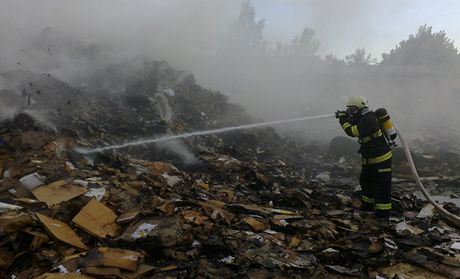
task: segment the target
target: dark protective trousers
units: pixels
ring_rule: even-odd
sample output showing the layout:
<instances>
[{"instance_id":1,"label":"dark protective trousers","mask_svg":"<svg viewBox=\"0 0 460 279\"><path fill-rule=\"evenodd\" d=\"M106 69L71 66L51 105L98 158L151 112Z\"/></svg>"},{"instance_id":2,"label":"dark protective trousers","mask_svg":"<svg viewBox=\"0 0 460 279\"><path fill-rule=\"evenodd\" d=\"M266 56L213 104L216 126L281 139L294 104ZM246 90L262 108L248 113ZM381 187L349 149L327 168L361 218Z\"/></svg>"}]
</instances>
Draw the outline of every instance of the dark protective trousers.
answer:
<instances>
[{"instance_id":1,"label":"dark protective trousers","mask_svg":"<svg viewBox=\"0 0 460 279\"><path fill-rule=\"evenodd\" d=\"M392 160L391 158L387 160L376 164L363 164L360 179L360 183L362 190L362 194L361 198L363 203L363 209L369 211L375 208L377 217L387 218L388 217L392 207L391 202L391 196Z\"/></svg>"}]
</instances>

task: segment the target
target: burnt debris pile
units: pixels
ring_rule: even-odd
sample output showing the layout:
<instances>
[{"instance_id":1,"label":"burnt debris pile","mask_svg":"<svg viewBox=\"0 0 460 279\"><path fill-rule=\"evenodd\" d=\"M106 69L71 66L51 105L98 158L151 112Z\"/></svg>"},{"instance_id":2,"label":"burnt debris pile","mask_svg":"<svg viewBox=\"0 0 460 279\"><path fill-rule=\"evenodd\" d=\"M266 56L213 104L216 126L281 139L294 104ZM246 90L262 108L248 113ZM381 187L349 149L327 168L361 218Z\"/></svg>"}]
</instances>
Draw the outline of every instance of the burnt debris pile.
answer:
<instances>
[{"instance_id":1,"label":"burnt debris pile","mask_svg":"<svg viewBox=\"0 0 460 279\"><path fill-rule=\"evenodd\" d=\"M229 103L226 96L199 86L191 75L173 69L164 62L140 62L128 65L113 65L94 75L94 79L78 87L71 86L48 75L19 71L0 74L1 97L6 117L0 128L0 277L5 278L54 278L62 276L76 278L366 278L460 278L460 237L458 229L438 215L422 197L412 180L406 163L395 153L395 172L393 198L394 211L389 223L378 222L373 214L360 211L357 175L360 160L352 153L342 153L340 146L354 146L343 139L334 139L329 149L284 138L271 128L266 128L192 138L159 144L131 147L121 150L85 155L74 151L75 147L97 147L144 138L250 123L254 121L240 106ZM441 150L430 142L417 142L414 154L425 184L438 201L451 212L459 214L460 204L458 186L460 182L459 154Z\"/></svg>"}]
</instances>

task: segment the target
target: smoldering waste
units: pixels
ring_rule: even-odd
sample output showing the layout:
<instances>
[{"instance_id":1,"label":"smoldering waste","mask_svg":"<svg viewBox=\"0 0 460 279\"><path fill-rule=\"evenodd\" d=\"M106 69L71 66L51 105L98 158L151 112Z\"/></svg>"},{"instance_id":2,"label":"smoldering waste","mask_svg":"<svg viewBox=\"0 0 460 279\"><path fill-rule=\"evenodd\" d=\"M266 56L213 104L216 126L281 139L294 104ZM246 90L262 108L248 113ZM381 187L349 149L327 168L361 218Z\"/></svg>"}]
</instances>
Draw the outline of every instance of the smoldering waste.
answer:
<instances>
[{"instance_id":1,"label":"smoldering waste","mask_svg":"<svg viewBox=\"0 0 460 279\"><path fill-rule=\"evenodd\" d=\"M345 138L336 138L328 149L283 138L270 128L192 138L161 145L138 146L99 154L83 155L74 151L74 147L103 146L135 139L250 123L254 120L220 93L201 88L190 75L174 70L163 62L140 63L130 74L123 71L126 65L116 65L100 73L93 81L78 89L45 74L10 72L0 74L8 86L1 91L2 104L10 103L19 109L1 124L0 161L0 273L3 278L363 278L460 278L460 237L458 228L441 218L419 194L399 150L395 150L395 174L393 195L394 213L389 224L381 224L371 215L354 209L359 203L359 193L356 188L359 159L354 153L342 153L340 146L354 146ZM431 193L451 212L459 213L458 185L460 181L459 154L445 152L432 143L420 142L416 146L414 156Z\"/></svg>"}]
</instances>

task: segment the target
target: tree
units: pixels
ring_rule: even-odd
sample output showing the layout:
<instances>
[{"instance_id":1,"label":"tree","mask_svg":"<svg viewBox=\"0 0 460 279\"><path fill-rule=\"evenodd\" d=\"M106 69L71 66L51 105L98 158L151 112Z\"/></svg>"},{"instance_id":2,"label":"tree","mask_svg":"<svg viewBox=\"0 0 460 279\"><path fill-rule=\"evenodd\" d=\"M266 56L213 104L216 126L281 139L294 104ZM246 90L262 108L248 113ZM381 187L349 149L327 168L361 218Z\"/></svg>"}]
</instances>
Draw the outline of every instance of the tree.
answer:
<instances>
[{"instance_id":1,"label":"tree","mask_svg":"<svg viewBox=\"0 0 460 279\"><path fill-rule=\"evenodd\" d=\"M311 58L316 56L318 50L320 45L319 41L314 39L315 31L309 28L305 28L300 36L296 36L290 43L286 43L278 42L276 47L274 51L274 56L294 56L298 58Z\"/></svg>"},{"instance_id":2,"label":"tree","mask_svg":"<svg viewBox=\"0 0 460 279\"><path fill-rule=\"evenodd\" d=\"M365 66L377 63L376 59L372 59L370 54L366 54L366 51L362 48L357 48L354 53L353 53L349 55L345 56L345 61L347 65L354 66Z\"/></svg>"},{"instance_id":3,"label":"tree","mask_svg":"<svg viewBox=\"0 0 460 279\"><path fill-rule=\"evenodd\" d=\"M231 55L266 55L266 42L263 38L262 32L265 26L265 20L256 21L255 17L256 15L255 9L248 0L242 1L240 13L237 19L231 27L228 42L223 48L223 53Z\"/></svg>"},{"instance_id":4,"label":"tree","mask_svg":"<svg viewBox=\"0 0 460 279\"><path fill-rule=\"evenodd\" d=\"M431 26L424 25L419 27L417 34L413 35L410 35L408 39L400 42L397 46L388 53L383 53L381 65L406 66L412 66L450 70L454 67L458 69L460 65L459 54L452 40L447 37L445 31L433 32Z\"/></svg>"},{"instance_id":5,"label":"tree","mask_svg":"<svg viewBox=\"0 0 460 279\"><path fill-rule=\"evenodd\" d=\"M341 59L340 59L335 55L331 53L327 55L326 55L324 59L326 63L330 64L328 65L339 66L345 66L346 64L345 60Z\"/></svg>"},{"instance_id":6,"label":"tree","mask_svg":"<svg viewBox=\"0 0 460 279\"><path fill-rule=\"evenodd\" d=\"M307 28L305 28L300 36L301 37L296 37L291 43L291 45L292 53L301 57L311 57L315 56L319 48L320 42L314 39L315 31L311 29Z\"/></svg>"}]
</instances>

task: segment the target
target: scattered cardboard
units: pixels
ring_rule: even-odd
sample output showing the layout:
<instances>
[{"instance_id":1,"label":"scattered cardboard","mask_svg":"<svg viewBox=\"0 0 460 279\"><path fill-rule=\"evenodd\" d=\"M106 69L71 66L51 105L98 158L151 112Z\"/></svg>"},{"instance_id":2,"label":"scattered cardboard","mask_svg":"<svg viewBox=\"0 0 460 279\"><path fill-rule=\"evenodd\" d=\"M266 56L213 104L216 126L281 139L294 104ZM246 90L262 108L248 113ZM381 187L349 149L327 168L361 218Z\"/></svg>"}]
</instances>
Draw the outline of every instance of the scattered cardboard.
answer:
<instances>
[{"instance_id":1,"label":"scattered cardboard","mask_svg":"<svg viewBox=\"0 0 460 279\"><path fill-rule=\"evenodd\" d=\"M182 216L188 223L192 223L196 225L202 225L204 221L210 220L209 219L208 217L201 214L200 212L191 210L185 210L182 212Z\"/></svg>"},{"instance_id":2,"label":"scattered cardboard","mask_svg":"<svg viewBox=\"0 0 460 279\"><path fill-rule=\"evenodd\" d=\"M27 229L23 231L33 237L33 238L30 244L29 250L32 251L36 251L45 244L49 242L49 236L45 233L29 230L31 229Z\"/></svg>"},{"instance_id":3,"label":"scattered cardboard","mask_svg":"<svg viewBox=\"0 0 460 279\"><path fill-rule=\"evenodd\" d=\"M222 219L225 223L230 224L235 217L235 215L223 209L224 203L222 202L217 201L213 200L208 200L210 201L203 202L201 201L197 203L202 207L202 208L207 216L214 220L218 219Z\"/></svg>"},{"instance_id":4,"label":"scattered cardboard","mask_svg":"<svg viewBox=\"0 0 460 279\"><path fill-rule=\"evenodd\" d=\"M141 264L137 269L135 272L130 272L124 271L121 273L121 277L125 279L133 279L146 278L144 277L155 270L155 267L149 265L143 264Z\"/></svg>"},{"instance_id":5,"label":"scattered cardboard","mask_svg":"<svg viewBox=\"0 0 460 279\"><path fill-rule=\"evenodd\" d=\"M10 211L8 212L2 213L0 216L0 237L6 235L13 233L26 228L33 225L33 220L32 218L28 213Z\"/></svg>"},{"instance_id":6,"label":"scattered cardboard","mask_svg":"<svg viewBox=\"0 0 460 279\"><path fill-rule=\"evenodd\" d=\"M118 268L135 272L137 271L138 263L141 258L141 254L137 252L128 250L113 248L103 247L99 247L101 248L96 248L89 251L85 259L87 267L111 267Z\"/></svg>"},{"instance_id":7,"label":"scattered cardboard","mask_svg":"<svg viewBox=\"0 0 460 279\"><path fill-rule=\"evenodd\" d=\"M420 279L424 278L437 279L446 279L448 278L438 274L436 274L426 270L409 264L403 263L398 263L398 264L380 269L379 271L390 278L405 278Z\"/></svg>"},{"instance_id":8,"label":"scattered cardboard","mask_svg":"<svg viewBox=\"0 0 460 279\"><path fill-rule=\"evenodd\" d=\"M63 278L68 279L90 279L94 277L89 277L80 273L75 272L73 273L46 273L41 275L37 277L34 278L37 279L59 279Z\"/></svg>"},{"instance_id":9,"label":"scattered cardboard","mask_svg":"<svg viewBox=\"0 0 460 279\"><path fill-rule=\"evenodd\" d=\"M10 190L14 190L14 192L12 192L13 195L18 198L29 198L33 199L35 198L32 193L21 185L16 188Z\"/></svg>"},{"instance_id":10,"label":"scattered cardboard","mask_svg":"<svg viewBox=\"0 0 460 279\"><path fill-rule=\"evenodd\" d=\"M98 277L119 277L120 275L120 270L119 268L109 267L88 267L84 269L83 272L90 275L94 275Z\"/></svg>"},{"instance_id":11,"label":"scattered cardboard","mask_svg":"<svg viewBox=\"0 0 460 279\"><path fill-rule=\"evenodd\" d=\"M20 133L21 141L21 143L36 150L38 150L42 148L45 144L52 140L51 136L45 132L37 131L25 131Z\"/></svg>"},{"instance_id":12,"label":"scattered cardboard","mask_svg":"<svg viewBox=\"0 0 460 279\"><path fill-rule=\"evenodd\" d=\"M9 250L2 247L1 249L0 247L0 272L2 268L3 269L6 269L13 264L16 254L14 251L15 250Z\"/></svg>"},{"instance_id":13,"label":"scattered cardboard","mask_svg":"<svg viewBox=\"0 0 460 279\"><path fill-rule=\"evenodd\" d=\"M73 219L72 221L80 227L91 234L105 239L108 235L113 237L117 235L119 230L117 224L115 224L115 220L117 219L117 215L110 209L101 203L94 199L92 199Z\"/></svg>"},{"instance_id":14,"label":"scattered cardboard","mask_svg":"<svg viewBox=\"0 0 460 279\"><path fill-rule=\"evenodd\" d=\"M288 225L289 223L287 220L303 219L304 217L300 215L275 215L272 220L273 224L275 225L284 227Z\"/></svg>"},{"instance_id":15,"label":"scattered cardboard","mask_svg":"<svg viewBox=\"0 0 460 279\"><path fill-rule=\"evenodd\" d=\"M138 217L140 212L138 211L132 211L124 213L118 217L116 221L118 224L122 224L129 223L133 221Z\"/></svg>"},{"instance_id":16,"label":"scattered cardboard","mask_svg":"<svg viewBox=\"0 0 460 279\"><path fill-rule=\"evenodd\" d=\"M0 193L16 188L20 186L20 183L16 180L8 177L4 177L0 182ZM0 176L4 174L2 173L0 173Z\"/></svg>"},{"instance_id":17,"label":"scattered cardboard","mask_svg":"<svg viewBox=\"0 0 460 279\"><path fill-rule=\"evenodd\" d=\"M254 232L260 232L265 230L269 228L269 225L262 222L252 217L247 217L242 220L252 228Z\"/></svg>"},{"instance_id":18,"label":"scattered cardboard","mask_svg":"<svg viewBox=\"0 0 460 279\"><path fill-rule=\"evenodd\" d=\"M81 195L88 191L83 187L77 186L72 184L68 184L65 180L60 180L54 182L47 185L36 188L32 191L33 195L40 201L45 202L49 207L71 199Z\"/></svg>"},{"instance_id":19,"label":"scattered cardboard","mask_svg":"<svg viewBox=\"0 0 460 279\"><path fill-rule=\"evenodd\" d=\"M46 216L36 212L36 215L39 220L44 226L46 230L59 240L73 246L81 249L88 250L88 248L81 240L78 236L67 224L60 221L56 219L50 218Z\"/></svg>"},{"instance_id":20,"label":"scattered cardboard","mask_svg":"<svg viewBox=\"0 0 460 279\"><path fill-rule=\"evenodd\" d=\"M27 163L23 162L14 162L8 166L9 177L14 178L21 176L23 176L31 173L35 171L36 168L29 166L27 166Z\"/></svg>"}]
</instances>

